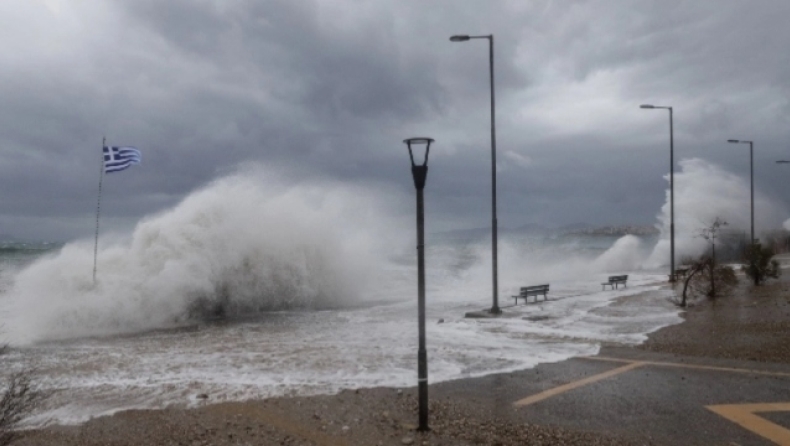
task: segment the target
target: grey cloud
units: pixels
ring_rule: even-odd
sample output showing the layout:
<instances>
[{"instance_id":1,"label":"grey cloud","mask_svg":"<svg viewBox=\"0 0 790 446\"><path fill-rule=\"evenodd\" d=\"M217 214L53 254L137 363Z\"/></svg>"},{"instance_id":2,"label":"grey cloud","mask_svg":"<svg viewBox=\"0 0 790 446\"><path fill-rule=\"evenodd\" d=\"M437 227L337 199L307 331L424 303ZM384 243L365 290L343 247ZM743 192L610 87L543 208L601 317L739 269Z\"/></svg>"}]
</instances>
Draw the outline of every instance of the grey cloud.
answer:
<instances>
[{"instance_id":1,"label":"grey cloud","mask_svg":"<svg viewBox=\"0 0 790 446\"><path fill-rule=\"evenodd\" d=\"M500 220L502 225L653 222L663 201L668 167L668 128L666 112L638 110L640 102L675 106L676 160L699 155L746 177L749 168L741 153L723 142L728 138L755 139L761 165L759 187L783 201L790 200L782 171L772 160L790 157L788 146L790 57L784 47L790 35L783 21L790 9L784 0L767 0L756 5L738 1L649 1L625 4L617 1L532 2L378 1L160 1L146 0L63 2L60 15L50 14L37 3L10 0L17 23L0 32L0 92L4 99L0 114L0 232L69 238L91 232L98 173L96 156L103 134L111 144L135 144L144 152L144 164L131 175L119 175L107 181L107 225L127 226L146 214L168 208L194 189L248 161L294 169L294 179L333 177L352 182L385 182L408 194L411 186L402 139L417 134L437 137L428 184L435 227L486 226L490 221L490 183L488 53L485 40L451 44L450 34L495 34ZM531 160L517 168L507 152ZM125 192L125 206L110 204Z\"/></svg>"}]
</instances>

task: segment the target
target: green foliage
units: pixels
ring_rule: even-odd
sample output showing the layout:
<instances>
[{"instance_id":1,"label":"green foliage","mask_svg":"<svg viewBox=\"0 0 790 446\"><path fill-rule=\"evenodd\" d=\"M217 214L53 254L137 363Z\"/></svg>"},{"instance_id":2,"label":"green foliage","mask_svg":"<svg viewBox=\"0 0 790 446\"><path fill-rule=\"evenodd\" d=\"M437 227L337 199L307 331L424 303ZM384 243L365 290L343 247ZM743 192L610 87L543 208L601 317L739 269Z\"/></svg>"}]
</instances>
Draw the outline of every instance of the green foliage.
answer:
<instances>
[{"instance_id":1,"label":"green foliage","mask_svg":"<svg viewBox=\"0 0 790 446\"><path fill-rule=\"evenodd\" d=\"M760 243L755 243L746 250L744 266L742 268L743 272L754 281L754 285L759 285L769 278L778 278L781 273L778 261L773 259L774 251L771 247L763 247Z\"/></svg>"},{"instance_id":2,"label":"green foliage","mask_svg":"<svg viewBox=\"0 0 790 446\"><path fill-rule=\"evenodd\" d=\"M728 295L738 283L738 279L736 274L734 268L729 265L724 265L720 264L715 266L712 272L714 276L713 282L715 282L715 289L706 290L709 298L714 299L719 296Z\"/></svg>"},{"instance_id":3,"label":"green foliage","mask_svg":"<svg viewBox=\"0 0 790 446\"><path fill-rule=\"evenodd\" d=\"M707 255L703 255L697 258L687 258L683 260L682 264L687 266L687 273L683 281L682 299L678 304L684 308L687 304L689 298L706 297L712 300L728 294L738 284L738 279L733 268L728 265L716 264L711 256Z\"/></svg>"},{"instance_id":4,"label":"green foliage","mask_svg":"<svg viewBox=\"0 0 790 446\"><path fill-rule=\"evenodd\" d=\"M710 225L700 229L698 235L710 243L710 253L702 255L696 258L688 257L683 260L682 264L686 266L686 275L683 281L683 297L679 305L685 307L688 301L689 296L704 296L711 300L727 294L738 284L738 278L731 266L716 263L716 238L720 236L721 228L727 226L727 222L717 217Z\"/></svg>"},{"instance_id":5,"label":"green foliage","mask_svg":"<svg viewBox=\"0 0 790 446\"><path fill-rule=\"evenodd\" d=\"M682 264L686 266L686 275L683 281L682 301L678 305L686 307L689 296L704 296L710 299L714 299L720 296L728 294L738 282L735 272L731 266L719 264L716 260L716 241L722 230L729 223L718 217L707 226L699 230L698 235L710 243L710 253L702 255L696 258L684 258Z\"/></svg>"},{"instance_id":6,"label":"green foliage","mask_svg":"<svg viewBox=\"0 0 790 446\"><path fill-rule=\"evenodd\" d=\"M727 295L737 285L738 281L737 277L733 268L728 265L715 264L709 256L704 256L698 260L697 273L689 276L686 285L692 296L703 296L713 300L719 297Z\"/></svg>"}]
</instances>

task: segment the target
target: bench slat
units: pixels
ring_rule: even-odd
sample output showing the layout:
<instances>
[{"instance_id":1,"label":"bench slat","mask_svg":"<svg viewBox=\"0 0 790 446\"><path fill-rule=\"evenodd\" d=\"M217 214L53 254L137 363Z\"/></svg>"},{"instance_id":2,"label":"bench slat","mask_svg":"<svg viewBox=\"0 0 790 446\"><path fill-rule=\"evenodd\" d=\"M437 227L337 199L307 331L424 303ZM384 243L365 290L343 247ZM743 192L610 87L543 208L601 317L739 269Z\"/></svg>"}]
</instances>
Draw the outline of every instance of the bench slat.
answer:
<instances>
[{"instance_id":1,"label":"bench slat","mask_svg":"<svg viewBox=\"0 0 790 446\"><path fill-rule=\"evenodd\" d=\"M609 276L607 282L602 283L602 288L605 289L605 286L608 285L611 287L617 288L621 282L626 287L628 275L620 275L618 276Z\"/></svg>"},{"instance_id":2,"label":"bench slat","mask_svg":"<svg viewBox=\"0 0 790 446\"><path fill-rule=\"evenodd\" d=\"M537 296L542 294L545 299L549 290L549 284L542 285L530 286L525 287L521 287L518 295L512 296L515 300L517 306L518 299L521 298L525 300L525 304L529 302L529 296L535 296L535 302L537 302Z\"/></svg>"}]
</instances>

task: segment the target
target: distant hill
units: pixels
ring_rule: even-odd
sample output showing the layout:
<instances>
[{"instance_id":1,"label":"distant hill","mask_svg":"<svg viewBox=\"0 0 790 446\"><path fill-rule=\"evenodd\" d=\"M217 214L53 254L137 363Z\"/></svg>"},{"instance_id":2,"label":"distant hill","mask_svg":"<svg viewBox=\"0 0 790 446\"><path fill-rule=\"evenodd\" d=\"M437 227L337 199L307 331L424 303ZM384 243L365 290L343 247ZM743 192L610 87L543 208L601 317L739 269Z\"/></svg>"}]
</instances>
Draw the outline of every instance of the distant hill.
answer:
<instances>
[{"instance_id":1,"label":"distant hill","mask_svg":"<svg viewBox=\"0 0 790 446\"><path fill-rule=\"evenodd\" d=\"M611 225L609 226L579 228L571 229L564 232L565 235L589 235L612 236L637 235L655 235L659 233L659 231L655 226L649 225Z\"/></svg>"},{"instance_id":2,"label":"distant hill","mask_svg":"<svg viewBox=\"0 0 790 446\"><path fill-rule=\"evenodd\" d=\"M557 228L548 228L544 226L532 224L525 225L515 228L507 228L499 227L499 235L512 234L551 235L589 235L593 236L654 235L659 233L658 229L651 225L620 225L594 226L583 223L577 223ZM439 234L453 238L474 238L490 236L491 232L490 226L483 228L475 228L463 229L440 232Z\"/></svg>"},{"instance_id":3,"label":"distant hill","mask_svg":"<svg viewBox=\"0 0 790 446\"><path fill-rule=\"evenodd\" d=\"M526 224L513 229L508 229L506 228L501 230L513 232L530 233L540 233L555 232L555 230L546 227L541 225L533 224Z\"/></svg>"}]
</instances>

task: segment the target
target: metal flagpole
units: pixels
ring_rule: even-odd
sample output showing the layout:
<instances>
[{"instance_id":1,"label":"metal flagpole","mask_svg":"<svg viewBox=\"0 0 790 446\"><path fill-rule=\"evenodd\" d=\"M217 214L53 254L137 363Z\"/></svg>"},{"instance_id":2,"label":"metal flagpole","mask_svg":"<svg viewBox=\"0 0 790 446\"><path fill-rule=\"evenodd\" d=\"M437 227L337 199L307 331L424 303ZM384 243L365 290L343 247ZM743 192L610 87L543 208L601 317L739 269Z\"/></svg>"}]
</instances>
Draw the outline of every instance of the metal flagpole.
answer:
<instances>
[{"instance_id":1,"label":"metal flagpole","mask_svg":"<svg viewBox=\"0 0 790 446\"><path fill-rule=\"evenodd\" d=\"M94 255L93 278L93 282L95 286L96 281L97 263L97 249L98 245L99 225L100 208L102 183L104 171L104 153L103 153L107 138L103 137L102 144L102 155L100 159L100 179L99 183L97 204L95 236Z\"/></svg>"}]
</instances>

